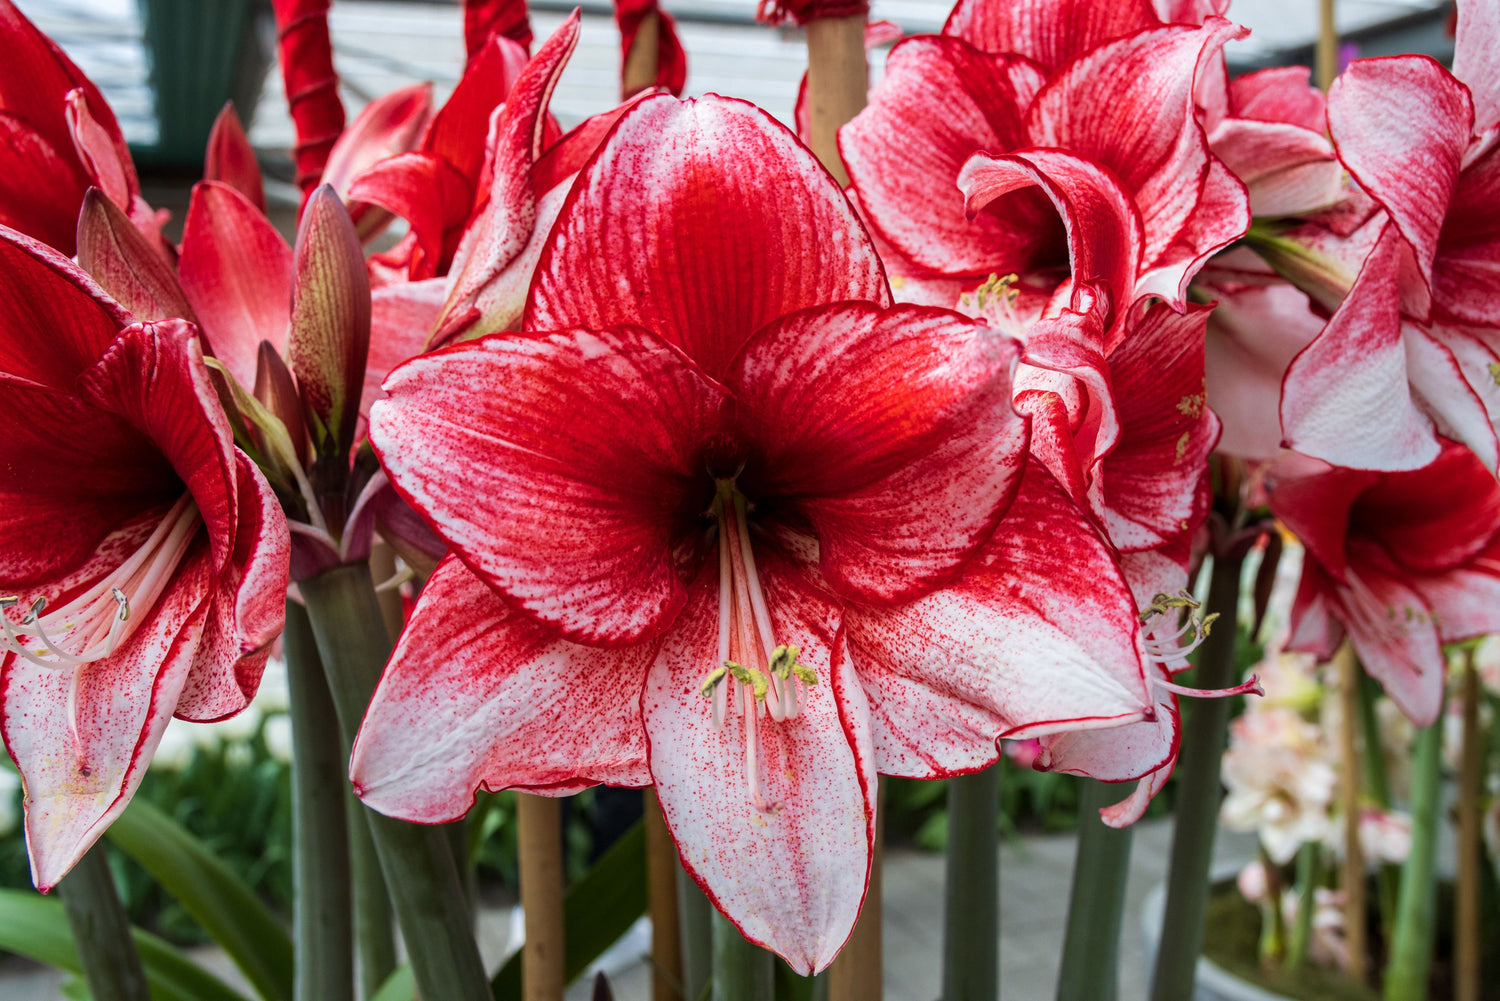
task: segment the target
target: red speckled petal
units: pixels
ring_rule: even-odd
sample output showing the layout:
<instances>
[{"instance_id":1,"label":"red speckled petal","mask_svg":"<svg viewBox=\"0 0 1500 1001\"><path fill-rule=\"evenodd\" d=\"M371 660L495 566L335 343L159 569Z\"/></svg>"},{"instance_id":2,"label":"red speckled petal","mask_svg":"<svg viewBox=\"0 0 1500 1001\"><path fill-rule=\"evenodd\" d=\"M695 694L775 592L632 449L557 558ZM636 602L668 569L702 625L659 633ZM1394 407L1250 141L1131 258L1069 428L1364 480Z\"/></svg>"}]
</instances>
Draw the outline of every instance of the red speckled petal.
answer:
<instances>
[{"instance_id":1,"label":"red speckled petal","mask_svg":"<svg viewBox=\"0 0 1500 1001\"><path fill-rule=\"evenodd\" d=\"M399 493L435 527L478 574L505 594L512 604L579 641L616 645L636 642L667 623L686 597L674 548L698 527L714 490L697 449L717 420L722 393L672 347L641 330L602 332L574 331L523 338L489 337L413 359L395 370L384 385L389 397L372 406L370 437Z\"/></svg>"},{"instance_id":2,"label":"red speckled petal","mask_svg":"<svg viewBox=\"0 0 1500 1001\"><path fill-rule=\"evenodd\" d=\"M778 642L800 646L799 661L816 671L819 682L807 689L798 718L778 723L762 712L754 724L759 793L768 810L756 808L746 775L747 720L742 701L729 709L722 731L713 729L709 701L698 692L706 674L717 664L718 573L705 572L693 588L693 597L666 638L648 677L642 705L650 746L651 770L666 820L687 870L747 938L782 955L796 972L806 975L826 967L850 934L865 892L873 844L876 776L868 706L844 649L837 606L782 555L757 542L756 556Z\"/></svg>"},{"instance_id":3,"label":"red speckled petal","mask_svg":"<svg viewBox=\"0 0 1500 1001\"><path fill-rule=\"evenodd\" d=\"M1500 3L1495 0L1466 0L1458 6L1453 72L1472 92L1475 107L1476 131L1485 131L1500 122Z\"/></svg>"},{"instance_id":4,"label":"red speckled petal","mask_svg":"<svg viewBox=\"0 0 1500 1001\"><path fill-rule=\"evenodd\" d=\"M454 557L447 557L426 585L368 709L353 752L351 777L364 803L380 812L417 822L436 823L458 819L472 806L477 789L520 788L543 792L575 789L602 782L629 787L650 784L639 698L655 648L651 643L605 651L568 642L546 627L507 608L501 598Z\"/></svg>"},{"instance_id":5,"label":"red speckled petal","mask_svg":"<svg viewBox=\"0 0 1500 1001\"><path fill-rule=\"evenodd\" d=\"M1160 23L1148 0L1114 0L1105 4L1092 0L1045 0L1022 3L1001 3L990 0L959 0L944 25L943 34L960 37L977 47L991 52L1020 54L1053 71L1104 42Z\"/></svg>"}]
</instances>

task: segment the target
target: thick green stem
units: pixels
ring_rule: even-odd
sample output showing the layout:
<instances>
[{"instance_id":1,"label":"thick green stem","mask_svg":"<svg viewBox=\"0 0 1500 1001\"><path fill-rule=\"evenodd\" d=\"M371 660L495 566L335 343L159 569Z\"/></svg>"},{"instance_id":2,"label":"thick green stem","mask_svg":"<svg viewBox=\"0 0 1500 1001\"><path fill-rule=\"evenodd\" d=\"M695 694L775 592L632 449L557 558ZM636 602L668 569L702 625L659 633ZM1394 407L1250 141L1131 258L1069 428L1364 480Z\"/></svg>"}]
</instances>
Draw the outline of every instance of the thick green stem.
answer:
<instances>
[{"instance_id":1,"label":"thick green stem","mask_svg":"<svg viewBox=\"0 0 1500 1001\"><path fill-rule=\"evenodd\" d=\"M1435 885L1433 872L1441 813L1440 807L1443 721L1441 713L1437 721L1419 734L1412 783L1411 800L1412 830L1410 852L1401 872L1400 892L1384 984L1384 1001L1422 1001L1427 998L1434 939Z\"/></svg>"},{"instance_id":2,"label":"thick green stem","mask_svg":"<svg viewBox=\"0 0 1500 1001\"><path fill-rule=\"evenodd\" d=\"M79 955L85 982L93 1001L150 1001L150 994L128 920L107 862L104 845L100 843L91 847L57 886Z\"/></svg>"},{"instance_id":3,"label":"thick green stem","mask_svg":"<svg viewBox=\"0 0 1500 1001\"><path fill-rule=\"evenodd\" d=\"M469 842L469 818L465 817L443 826L447 834L451 851L457 867L472 921L477 920L477 895L476 874L474 868L470 863Z\"/></svg>"},{"instance_id":4,"label":"thick green stem","mask_svg":"<svg viewBox=\"0 0 1500 1001\"><path fill-rule=\"evenodd\" d=\"M711 902L678 862L676 882L678 898L679 926L682 959L683 1001L706 1001L710 986L713 964L712 920L714 912Z\"/></svg>"},{"instance_id":5,"label":"thick green stem","mask_svg":"<svg viewBox=\"0 0 1500 1001\"><path fill-rule=\"evenodd\" d=\"M306 610L299 603L288 601L284 637L293 746L292 779L295 899L293 921L296 946L294 993L295 1001L353 1001L353 925L347 819L343 790L346 784L346 756L336 728L331 724L336 715Z\"/></svg>"},{"instance_id":6,"label":"thick green stem","mask_svg":"<svg viewBox=\"0 0 1500 1001\"><path fill-rule=\"evenodd\" d=\"M421 997L446 1001L488 1001L491 995L472 930L462 884L445 832L437 827L410 824L365 811ZM351 744L391 649L367 563L338 566L300 583L346 744Z\"/></svg>"},{"instance_id":7,"label":"thick green stem","mask_svg":"<svg viewBox=\"0 0 1500 1001\"><path fill-rule=\"evenodd\" d=\"M721 914L715 912L712 917L712 1001L774 1001L774 956L765 950L748 942L731 922Z\"/></svg>"},{"instance_id":8,"label":"thick green stem","mask_svg":"<svg viewBox=\"0 0 1500 1001\"><path fill-rule=\"evenodd\" d=\"M1286 954L1286 930L1282 904L1283 887L1279 870L1263 847L1258 846L1259 862L1266 875L1266 895L1261 905L1262 925L1258 952L1262 968L1274 968L1282 962Z\"/></svg>"},{"instance_id":9,"label":"thick green stem","mask_svg":"<svg viewBox=\"0 0 1500 1001\"><path fill-rule=\"evenodd\" d=\"M1361 670L1361 683L1358 688L1361 732L1364 747L1363 764L1364 794L1380 809L1389 810L1392 806L1383 747L1375 706L1379 690L1378 685ZM1390 863L1381 863L1377 876L1378 899L1382 927L1387 943L1393 933L1400 879L1400 867Z\"/></svg>"},{"instance_id":10,"label":"thick green stem","mask_svg":"<svg viewBox=\"0 0 1500 1001\"><path fill-rule=\"evenodd\" d=\"M1221 698L1186 700L1177 774L1178 797L1162 931L1152 983L1151 1001L1177 1001L1193 997L1197 960L1201 950L1209 887L1208 881L1221 795L1220 766L1226 743L1229 701ZM1243 558L1222 556L1214 558L1207 611L1221 613L1218 625L1201 647L1194 679L1198 687L1211 690L1232 686L1236 681L1235 651L1237 632L1237 611Z\"/></svg>"},{"instance_id":11,"label":"thick green stem","mask_svg":"<svg viewBox=\"0 0 1500 1001\"><path fill-rule=\"evenodd\" d=\"M394 929L394 916L367 817L368 811L351 791L345 798L347 810L351 874L353 895L356 964L363 998L370 999L396 968L396 951Z\"/></svg>"},{"instance_id":12,"label":"thick green stem","mask_svg":"<svg viewBox=\"0 0 1500 1001\"><path fill-rule=\"evenodd\" d=\"M1318 843L1311 842L1301 845L1297 861L1297 874L1298 908L1296 922L1291 928L1287 948L1286 969L1294 972L1300 970L1305 964L1309 953L1316 908L1316 890L1322 879L1321 855Z\"/></svg>"},{"instance_id":13,"label":"thick green stem","mask_svg":"<svg viewBox=\"0 0 1500 1001\"><path fill-rule=\"evenodd\" d=\"M1080 801L1079 847L1076 859L1057 989L1057 1001L1113 1001L1117 992L1118 948L1132 845L1132 829L1115 829L1103 824L1098 811L1122 798L1122 786L1083 779Z\"/></svg>"},{"instance_id":14,"label":"thick green stem","mask_svg":"<svg viewBox=\"0 0 1500 1001\"><path fill-rule=\"evenodd\" d=\"M998 824L999 764L982 771L948 780L948 845L946 857L942 1001L996 1001L998 994L999 891L998 886Z\"/></svg>"}]
</instances>

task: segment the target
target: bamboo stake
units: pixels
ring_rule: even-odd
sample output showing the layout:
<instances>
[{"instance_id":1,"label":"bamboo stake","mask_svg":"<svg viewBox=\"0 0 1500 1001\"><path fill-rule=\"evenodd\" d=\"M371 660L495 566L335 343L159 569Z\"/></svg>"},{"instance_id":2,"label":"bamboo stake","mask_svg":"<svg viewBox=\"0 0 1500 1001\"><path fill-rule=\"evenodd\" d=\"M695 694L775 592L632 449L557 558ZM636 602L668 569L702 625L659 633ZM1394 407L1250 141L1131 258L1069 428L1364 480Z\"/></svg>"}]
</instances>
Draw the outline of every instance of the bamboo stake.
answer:
<instances>
[{"instance_id":1,"label":"bamboo stake","mask_svg":"<svg viewBox=\"0 0 1500 1001\"><path fill-rule=\"evenodd\" d=\"M1482 790L1482 736L1479 729L1478 710L1480 696L1478 672L1475 667L1473 650L1468 650L1465 657L1462 696L1462 746L1458 795L1459 833L1457 872L1455 928L1455 1001L1479 1001L1481 990L1481 938L1480 893L1482 855L1479 800Z\"/></svg>"},{"instance_id":2,"label":"bamboo stake","mask_svg":"<svg viewBox=\"0 0 1500 1001\"><path fill-rule=\"evenodd\" d=\"M1320 15L1319 32L1315 55L1317 84L1324 92L1328 90L1337 74L1338 54L1338 35L1335 19L1335 0L1320 0Z\"/></svg>"},{"instance_id":3,"label":"bamboo stake","mask_svg":"<svg viewBox=\"0 0 1500 1001\"><path fill-rule=\"evenodd\" d=\"M659 66L659 12L652 10L644 16L639 26L629 52L625 57L622 68L622 97L628 98L639 92L655 85Z\"/></svg>"},{"instance_id":4,"label":"bamboo stake","mask_svg":"<svg viewBox=\"0 0 1500 1001\"><path fill-rule=\"evenodd\" d=\"M849 178L838 152L836 138L837 130L865 107L868 85L868 74L864 38L866 19L865 15L813 19L805 27L809 63L807 75L809 122L809 147L841 185L848 185Z\"/></svg>"},{"instance_id":5,"label":"bamboo stake","mask_svg":"<svg viewBox=\"0 0 1500 1001\"><path fill-rule=\"evenodd\" d=\"M828 970L828 1001L880 1001L883 989L883 911L882 896L883 892L884 792L885 782L881 779L877 788L876 829L869 883L863 906L850 938Z\"/></svg>"},{"instance_id":6,"label":"bamboo stake","mask_svg":"<svg viewBox=\"0 0 1500 1001\"><path fill-rule=\"evenodd\" d=\"M522 958L523 1001L561 1001L565 985L564 962L563 875L560 804L558 799L517 792L518 853L521 901L525 919L525 939Z\"/></svg>"},{"instance_id":7,"label":"bamboo stake","mask_svg":"<svg viewBox=\"0 0 1500 1001\"><path fill-rule=\"evenodd\" d=\"M679 863L675 846L667 829L654 788L644 790L648 903L652 926L652 1001L678 1001L683 981L683 969L676 880Z\"/></svg>"},{"instance_id":8,"label":"bamboo stake","mask_svg":"<svg viewBox=\"0 0 1500 1001\"><path fill-rule=\"evenodd\" d=\"M1335 656L1341 709L1339 735L1341 754L1341 806L1344 817L1344 855L1341 880L1344 892L1344 917L1347 948L1345 972L1353 979L1364 981L1366 953L1367 905L1365 863L1360 835L1361 787L1360 753L1356 741L1359 707L1360 667L1350 644L1346 641Z\"/></svg>"}]
</instances>

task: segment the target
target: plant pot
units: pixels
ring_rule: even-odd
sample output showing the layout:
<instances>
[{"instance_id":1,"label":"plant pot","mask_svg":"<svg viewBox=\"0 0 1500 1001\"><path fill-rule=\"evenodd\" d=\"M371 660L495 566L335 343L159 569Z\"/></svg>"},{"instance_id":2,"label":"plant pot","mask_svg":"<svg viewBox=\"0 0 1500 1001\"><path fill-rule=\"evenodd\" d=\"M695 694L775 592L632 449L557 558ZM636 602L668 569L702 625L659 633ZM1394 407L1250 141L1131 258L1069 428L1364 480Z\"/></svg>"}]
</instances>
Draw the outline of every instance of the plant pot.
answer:
<instances>
[{"instance_id":1,"label":"plant pot","mask_svg":"<svg viewBox=\"0 0 1500 1001\"><path fill-rule=\"evenodd\" d=\"M275 46L275 23L268 0L138 0L159 135L156 144L131 149L139 163L158 168L198 170L203 166L205 148L214 120L226 102L232 100L242 121L248 128L261 92Z\"/></svg>"},{"instance_id":2,"label":"plant pot","mask_svg":"<svg viewBox=\"0 0 1500 1001\"><path fill-rule=\"evenodd\" d=\"M1233 975L1206 957L1200 957L1197 964L1195 986L1192 1001L1291 1001L1287 996L1269 991ZM1166 891L1166 886L1163 882L1150 891L1142 907L1142 930L1148 969L1153 968L1160 943ZM1212 885L1234 877L1241 866L1215 866L1210 878Z\"/></svg>"}]
</instances>

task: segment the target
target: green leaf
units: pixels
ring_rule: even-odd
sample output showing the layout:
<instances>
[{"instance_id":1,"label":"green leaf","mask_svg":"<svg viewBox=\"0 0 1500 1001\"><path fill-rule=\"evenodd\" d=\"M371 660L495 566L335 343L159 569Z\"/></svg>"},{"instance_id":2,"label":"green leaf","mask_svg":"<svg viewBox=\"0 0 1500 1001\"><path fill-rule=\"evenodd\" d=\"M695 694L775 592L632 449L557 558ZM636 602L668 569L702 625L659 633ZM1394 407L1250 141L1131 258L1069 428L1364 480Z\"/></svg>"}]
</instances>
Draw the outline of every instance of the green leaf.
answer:
<instances>
[{"instance_id":1,"label":"green leaf","mask_svg":"<svg viewBox=\"0 0 1500 1001\"><path fill-rule=\"evenodd\" d=\"M414 974L410 964L402 964L394 970L374 994L370 997L369 1001L413 1001L415 994Z\"/></svg>"},{"instance_id":2,"label":"green leaf","mask_svg":"<svg viewBox=\"0 0 1500 1001\"><path fill-rule=\"evenodd\" d=\"M293 994L293 945L286 931L253 891L198 839L146 800L137 797L108 830L107 838L144 868L170 894L177 899L200 926L227 952L261 996L269 1001L291 1001Z\"/></svg>"},{"instance_id":3,"label":"green leaf","mask_svg":"<svg viewBox=\"0 0 1500 1001\"><path fill-rule=\"evenodd\" d=\"M0 890L0 949L11 951L76 975L82 971L61 901L23 890ZM140 929L132 930L154 1001L248 1001L245 997L193 962L165 941Z\"/></svg>"},{"instance_id":4,"label":"green leaf","mask_svg":"<svg viewBox=\"0 0 1500 1001\"><path fill-rule=\"evenodd\" d=\"M627 931L646 910L645 826L639 820L567 892L564 903L565 979L571 982ZM510 958L491 981L495 1001L518 1001L521 997L521 957L519 953Z\"/></svg>"}]
</instances>

